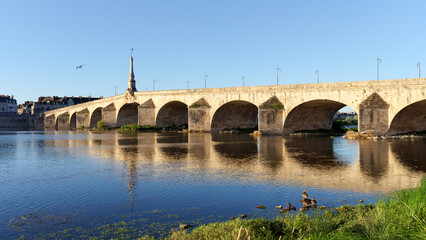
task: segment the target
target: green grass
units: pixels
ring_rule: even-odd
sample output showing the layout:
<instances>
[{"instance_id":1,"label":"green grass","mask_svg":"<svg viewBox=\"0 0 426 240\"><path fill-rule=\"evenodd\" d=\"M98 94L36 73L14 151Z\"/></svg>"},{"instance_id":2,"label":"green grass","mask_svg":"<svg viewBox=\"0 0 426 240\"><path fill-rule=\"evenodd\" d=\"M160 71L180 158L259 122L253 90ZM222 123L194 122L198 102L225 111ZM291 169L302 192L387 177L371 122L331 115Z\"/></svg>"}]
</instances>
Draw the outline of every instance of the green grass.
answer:
<instances>
[{"instance_id":1,"label":"green grass","mask_svg":"<svg viewBox=\"0 0 426 240\"><path fill-rule=\"evenodd\" d=\"M418 188L403 190L392 193L382 198L374 205L343 206L337 209L320 210L316 210L313 216L309 216L301 213L294 216L290 215L271 220L265 219L239 220L240 219L224 222L212 223L198 227L191 232L183 231L174 232L169 239L247 239L281 239L426 239L426 223L425 219L426 207L426 177Z\"/></svg>"}]
</instances>

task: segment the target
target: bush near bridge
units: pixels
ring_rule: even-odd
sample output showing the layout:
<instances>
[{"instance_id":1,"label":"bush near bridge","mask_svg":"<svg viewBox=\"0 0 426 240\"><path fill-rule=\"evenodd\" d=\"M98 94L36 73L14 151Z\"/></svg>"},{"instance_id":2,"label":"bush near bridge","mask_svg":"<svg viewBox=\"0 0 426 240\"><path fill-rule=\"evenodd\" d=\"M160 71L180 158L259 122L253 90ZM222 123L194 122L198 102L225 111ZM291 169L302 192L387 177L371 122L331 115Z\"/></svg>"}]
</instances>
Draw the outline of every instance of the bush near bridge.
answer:
<instances>
[{"instance_id":1,"label":"bush near bridge","mask_svg":"<svg viewBox=\"0 0 426 240\"><path fill-rule=\"evenodd\" d=\"M100 130L106 130L107 128L102 120L100 121L98 121L97 124L97 129Z\"/></svg>"}]
</instances>

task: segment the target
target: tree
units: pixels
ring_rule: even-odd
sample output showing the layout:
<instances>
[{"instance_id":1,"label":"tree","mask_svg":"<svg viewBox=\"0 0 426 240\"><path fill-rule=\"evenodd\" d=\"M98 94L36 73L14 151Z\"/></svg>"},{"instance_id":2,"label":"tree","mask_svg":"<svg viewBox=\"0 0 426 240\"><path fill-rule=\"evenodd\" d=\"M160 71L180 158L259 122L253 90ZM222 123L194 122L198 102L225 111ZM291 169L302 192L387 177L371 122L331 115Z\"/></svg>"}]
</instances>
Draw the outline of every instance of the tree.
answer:
<instances>
[{"instance_id":1,"label":"tree","mask_svg":"<svg viewBox=\"0 0 426 240\"><path fill-rule=\"evenodd\" d=\"M345 120L346 124L349 125L353 125L353 119L350 117L346 117Z\"/></svg>"}]
</instances>

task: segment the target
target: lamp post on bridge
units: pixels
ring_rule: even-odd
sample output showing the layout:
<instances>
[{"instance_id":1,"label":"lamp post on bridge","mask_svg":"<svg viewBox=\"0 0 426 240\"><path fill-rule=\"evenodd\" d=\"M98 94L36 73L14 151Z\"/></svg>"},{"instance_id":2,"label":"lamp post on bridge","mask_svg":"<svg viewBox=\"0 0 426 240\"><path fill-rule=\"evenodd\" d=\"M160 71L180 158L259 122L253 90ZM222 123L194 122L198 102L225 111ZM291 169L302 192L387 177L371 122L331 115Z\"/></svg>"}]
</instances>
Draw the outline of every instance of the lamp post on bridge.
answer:
<instances>
[{"instance_id":1,"label":"lamp post on bridge","mask_svg":"<svg viewBox=\"0 0 426 240\"><path fill-rule=\"evenodd\" d=\"M276 85L280 84L279 83L279 74L278 73L281 72L281 67L280 69L277 65L277 79Z\"/></svg>"},{"instance_id":2,"label":"lamp post on bridge","mask_svg":"<svg viewBox=\"0 0 426 240\"><path fill-rule=\"evenodd\" d=\"M315 73L317 77L317 83L319 83L319 71L318 69Z\"/></svg>"},{"instance_id":3,"label":"lamp post on bridge","mask_svg":"<svg viewBox=\"0 0 426 240\"><path fill-rule=\"evenodd\" d=\"M189 81L186 81L187 87L188 91L189 89Z\"/></svg>"},{"instance_id":4,"label":"lamp post on bridge","mask_svg":"<svg viewBox=\"0 0 426 240\"><path fill-rule=\"evenodd\" d=\"M207 74L203 75L205 76L205 89L206 87L206 81L208 77L208 75Z\"/></svg>"},{"instance_id":5,"label":"lamp post on bridge","mask_svg":"<svg viewBox=\"0 0 426 240\"><path fill-rule=\"evenodd\" d=\"M420 60L417 64L417 68L419 69L419 78L421 78L421 65Z\"/></svg>"},{"instance_id":6,"label":"lamp post on bridge","mask_svg":"<svg viewBox=\"0 0 426 240\"><path fill-rule=\"evenodd\" d=\"M377 59L377 80L379 80L379 64L381 64L381 60L378 56Z\"/></svg>"},{"instance_id":7,"label":"lamp post on bridge","mask_svg":"<svg viewBox=\"0 0 426 240\"><path fill-rule=\"evenodd\" d=\"M245 76L242 76L241 78L243 85L244 88L245 86Z\"/></svg>"}]
</instances>

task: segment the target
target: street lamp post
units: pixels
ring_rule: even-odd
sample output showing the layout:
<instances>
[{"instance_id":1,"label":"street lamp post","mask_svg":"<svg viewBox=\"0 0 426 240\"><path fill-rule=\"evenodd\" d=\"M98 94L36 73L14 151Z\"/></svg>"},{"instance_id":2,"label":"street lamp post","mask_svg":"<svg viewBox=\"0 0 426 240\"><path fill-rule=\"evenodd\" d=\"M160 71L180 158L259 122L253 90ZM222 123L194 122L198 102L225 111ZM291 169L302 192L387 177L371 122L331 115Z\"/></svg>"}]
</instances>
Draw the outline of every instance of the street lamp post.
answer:
<instances>
[{"instance_id":1,"label":"street lamp post","mask_svg":"<svg viewBox=\"0 0 426 240\"><path fill-rule=\"evenodd\" d=\"M317 83L319 83L319 71L318 69L315 73L317 77Z\"/></svg>"},{"instance_id":2,"label":"street lamp post","mask_svg":"<svg viewBox=\"0 0 426 240\"><path fill-rule=\"evenodd\" d=\"M279 82L279 77L278 73L281 72L281 67L280 69L277 65L277 82L276 83L278 86Z\"/></svg>"},{"instance_id":3,"label":"street lamp post","mask_svg":"<svg viewBox=\"0 0 426 240\"><path fill-rule=\"evenodd\" d=\"M419 70L419 78L421 78L421 63L419 62L417 63L417 67Z\"/></svg>"},{"instance_id":4,"label":"street lamp post","mask_svg":"<svg viewBox=\"0 0 426 240\"><path fill-rule=\"evenodd\" d=\"M245 76L242 76L241 78L243 85L244 88L245 86Z\"/></svg>"},{"instance_id":5,"label":"street lamp post","mask_svg":"<svg viewBox=\"0 0 426 240\"><path fill-rule=\"evenodd\" d=\"M379 64L381 64L381 60L378 56L377 59L377 80L379 80Z\"/></svg>"},{"instance_id":6,"label":"street lamp post","mask_svg":"<svg viewBox=\"0 0 426 240\"><path fill-rule=\"evenodd\" d=\"M206 87L206 81L208 77L207 73L206 75L205 73L205 89Z\"/></svg>"}]
</instances>

